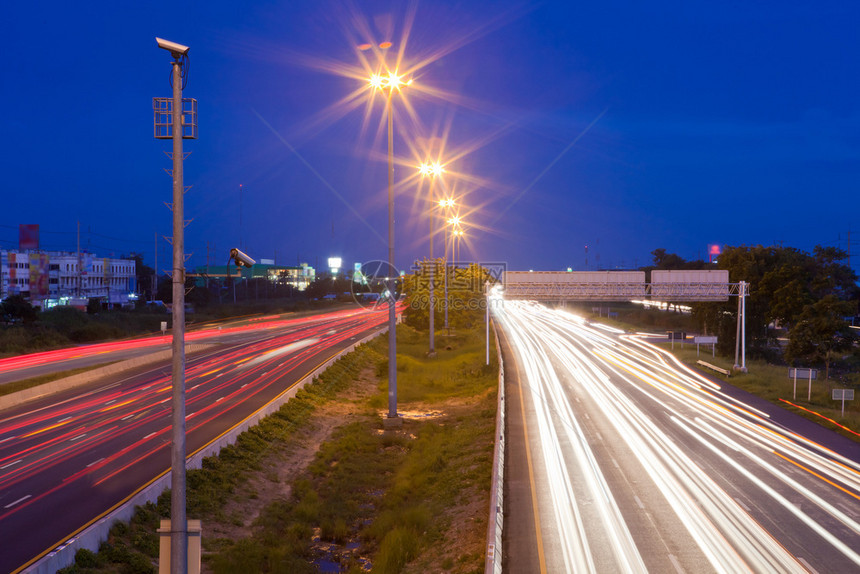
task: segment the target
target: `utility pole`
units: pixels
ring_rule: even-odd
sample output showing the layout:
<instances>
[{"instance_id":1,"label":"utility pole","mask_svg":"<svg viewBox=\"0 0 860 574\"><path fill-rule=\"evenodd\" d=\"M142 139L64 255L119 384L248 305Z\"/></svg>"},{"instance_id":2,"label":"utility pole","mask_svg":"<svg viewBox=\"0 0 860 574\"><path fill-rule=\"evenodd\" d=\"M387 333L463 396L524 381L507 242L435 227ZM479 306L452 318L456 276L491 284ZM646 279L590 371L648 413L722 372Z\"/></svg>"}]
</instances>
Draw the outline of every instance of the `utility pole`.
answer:
<instances>
[{"instance_id":1,"label":"utility pole","mask_svg":"<svg viewBox=\"0 0 860 574\"><path fill-rule=\"evenodd\" d=\"M171 475L170 574L183 574L188 572L188 523L186 513L186 456L185 385L185 294L184 215L183 202L185 190L183 179L183 138L197 139L196 101L189 99L190 109L185 114L182 97L183 81L187 80L187 56L189 47L156 38L159 47L169 51L172 57L172 98L154 98L153 104L155 112L155 137L159 139L172 139L172 156L173 202L170 207L173 213L172 317L173 325L172 356L172 420Z\"/></svg>"}]
</instances>

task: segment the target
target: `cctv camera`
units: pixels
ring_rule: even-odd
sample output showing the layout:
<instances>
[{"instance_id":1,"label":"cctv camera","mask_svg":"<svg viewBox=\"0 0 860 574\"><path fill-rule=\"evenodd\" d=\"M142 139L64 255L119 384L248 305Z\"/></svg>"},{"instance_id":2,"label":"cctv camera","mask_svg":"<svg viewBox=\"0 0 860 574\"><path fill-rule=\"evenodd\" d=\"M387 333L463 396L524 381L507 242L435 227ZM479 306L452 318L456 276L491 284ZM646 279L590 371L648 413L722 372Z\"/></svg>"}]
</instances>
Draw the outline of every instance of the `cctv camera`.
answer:
<instances>
[{"instance_id":1,"label":"cctv camera","mask_svg":"<svg viewBox=\"0 0 860 574\"><path fill-rule=\"evenodd\" d=\"M170 51L172 55L176 58L187 55L190 47L156 37L157 42L159 47L166 50Z\"/></svg>"},{"instance_id":2,"label":"cctv camera","mask_svg":"<svg viewBox=\"0 0 860 574\"><path fill-rule=\"evenodd\" d=\"M233 248L230 252L230 259L234 260L238 268L243 266L248 267L252 266L257 262L246 254L241 251L237 248Z\"/></svg>"}]
</instances>

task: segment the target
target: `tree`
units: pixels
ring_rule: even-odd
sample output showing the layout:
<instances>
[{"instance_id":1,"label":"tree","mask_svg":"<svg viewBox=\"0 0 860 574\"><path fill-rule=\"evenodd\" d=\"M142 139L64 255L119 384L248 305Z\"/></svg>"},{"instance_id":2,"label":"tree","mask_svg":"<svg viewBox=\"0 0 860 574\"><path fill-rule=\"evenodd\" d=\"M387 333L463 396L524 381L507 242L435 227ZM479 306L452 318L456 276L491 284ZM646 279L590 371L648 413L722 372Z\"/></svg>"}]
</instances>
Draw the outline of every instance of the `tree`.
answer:
<instances>
[{"instance_id":1,"label":"tree","mask_svg":"<svg viewBox=\"0 0 860 574\"><path fill-rule=\"evenodd\" d=\"M654 264L654 268L661 270L668 270L685 269L687 263L680 255L667 253L665 248L659 248L652 251L652 253Z\"/></svg>"},{"instance_id":2,"label":"tree","mask_svg":"<svg viewBox=\"0 0 860 574\"><path fill-rule=\"evenodd\" d=\"M139 252L131 252L130 254L121 256L124 259L131 259L135 261L136 285L136 289L142 296L144 300L152 299L152 278L155 274L155 270L143 263L143 254Z\"/></svg>"},{"instance_id":3,"label":"tree","mask_svg":"<svg viewBox=\"0 0 860 574\"><path fill-rule=\"evenodd\" d=\"M832 360L852 347L853 339L848 323L843 318L852 311L852 303L841 300L834 294L828 294L821 299L805 307L797 322L790 332L789 341L785 355L792 363L798 359L805 359L824 362L825 367L825 379L829 378L830 367Z\"/></svg>"},{"instance_id":4,"label":"tree","mask_svg":"<svg viewBox=\"0 0 860 574\"><path fill-rule=\"evenodd\" d=\"M10 323L18 322L31 323L37 319L38 311L27 299L20 295L12 295L0 303L0 311L5 322Z\"/></svg>"},{"instance_id":5,"label":"tree","mask_svg":"<svg viewBox=\"0 0 860 574\"><path fill-rule=\"evenodd\" d=\"M485 282L493 283L492 275L488 270L476 264L472 264L465 268L448 268L448 288L449 326L467 328L484 320L485 308ZM429 267L422 266L404 277L404 290L407 296L406 323L417 329L425 329L429 327ZM443 286L445 270L441 263L438 259L434 285L434 319L436 327L442 325L445 301Z\"/></svg>"}]
</instances>

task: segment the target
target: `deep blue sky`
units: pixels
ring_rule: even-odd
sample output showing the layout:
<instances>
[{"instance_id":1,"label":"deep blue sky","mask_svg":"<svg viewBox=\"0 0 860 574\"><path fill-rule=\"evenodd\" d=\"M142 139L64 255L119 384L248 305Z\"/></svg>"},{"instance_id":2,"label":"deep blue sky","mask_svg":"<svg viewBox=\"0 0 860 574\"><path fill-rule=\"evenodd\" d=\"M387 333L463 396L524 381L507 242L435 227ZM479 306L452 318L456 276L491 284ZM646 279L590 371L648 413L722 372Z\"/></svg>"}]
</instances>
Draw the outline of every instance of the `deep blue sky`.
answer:
<instances>
[{"instance_id":1,"label":"deep blue sky","mask_svg":"<svg viewBox=\"0 0 860 574\"><path fill-rule=\"evenodd\" d=\"M384 110L383 100L351 110L336 104L363 83L323 68L358 68L357 42L387 40L404 47L404 67L426 59L408 95L413 117L395 97L397 181L412 173L410 151L447 129L447 153L461 155L445 175L471 213L462 258L508 263L510 269L585 269L585 244L590 268L644 265L658 246L688 258L705 257L707 244L784 244L810 251L815 244L846 246L852 230L852 264L860 262L860 34L860 2L764 2L630 1L521 3L502 1L431 1L415 4L413 20L405 2L206 2L12 2L3 11L4 62L0 96L5 118L0 150L5 206L0 217L0 245L16 247L18 223L39 223L45 249L75 249L75 225L80 221L83 245L101 255L142 251L151 266L156 236L171 235L171 180L167 175L169 142L153 139L151 97L169 95L170 56L155 44L156 35L190 46L190 78L184 95L199 100L200 139L186 142L186 208L189 267L205 263L208 242L213 263L225 263L229 249L242 243L252 257L323 264L329 255L342 255L347 263L386 257L385 136L378 131ZM428 223L414 182L400 187L397 203L397 264L402 267L427 253ZM159 269L165 269L169 248L160 238Z\"/></svg>"}]
</instances>

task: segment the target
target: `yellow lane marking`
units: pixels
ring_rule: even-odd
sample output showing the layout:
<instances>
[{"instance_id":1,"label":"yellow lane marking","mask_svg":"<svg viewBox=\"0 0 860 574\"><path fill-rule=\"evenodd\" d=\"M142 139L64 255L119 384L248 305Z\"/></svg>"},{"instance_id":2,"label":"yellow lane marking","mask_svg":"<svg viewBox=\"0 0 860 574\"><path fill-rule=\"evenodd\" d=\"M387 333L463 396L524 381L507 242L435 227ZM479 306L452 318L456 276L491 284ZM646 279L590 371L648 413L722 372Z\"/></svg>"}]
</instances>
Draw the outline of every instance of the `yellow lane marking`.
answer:
<instances>
[{"instance_id":1,"label":"yellow lane marking","mask_svg":"<svg viewBox=\"0 0 860 574\"><path fill-rule=\"evenodd\" d=\"M515 363L515 367L517 371L518 387L520 398L523 423L523 429L528 470L535 525L540 572L546 574L547 570L542 539L541 524L539 514L538 503L534 475L534 471L527 428L525 400L522 389L522 379L520 376L519 366Z\"/></svg>"},{"instance_id":2,"label":"yellow lane marking","mask_svg":"<svg viewBox=\"0 0 860 574\"><path fill-rule=\"evenodd\" d=\"M821 475L801 464L775 451L771 451L776 455L785 460L806 471L834 487L859 500L860 500L860 496L852 492Z\"/></svg>"}]
</instances>

